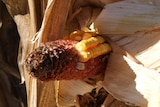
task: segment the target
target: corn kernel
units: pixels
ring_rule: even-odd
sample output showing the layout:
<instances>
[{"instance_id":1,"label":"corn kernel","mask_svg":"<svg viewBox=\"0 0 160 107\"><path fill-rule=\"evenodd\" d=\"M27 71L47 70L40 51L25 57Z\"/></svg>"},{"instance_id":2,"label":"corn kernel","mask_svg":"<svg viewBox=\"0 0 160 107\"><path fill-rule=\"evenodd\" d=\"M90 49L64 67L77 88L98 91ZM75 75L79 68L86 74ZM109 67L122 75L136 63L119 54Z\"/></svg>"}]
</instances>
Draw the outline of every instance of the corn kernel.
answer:
<instances>
[{"instance_id":1,"label":"corn kernel","mask_svg":"<svg viewBox=\"0 0 160 107\"><path fill-rule=\"evenodd\" d=\"M87 62L90 58L91 60L91 56L89 52L86 52L84 51L79 53L80 57L79 55L79 61L82 62Z\"/></svg>"},{"instance_id":2,"label":"corn kernel","mask_svg":"<svg viewBox=\"0 0 160 107\"><path fill-rule=\"evenodd\" d=\"M94 48L89 51L91 56L91 58L96 58L98 56L103 55L110 52L111 51L111 47L108 45L110 44L104 43L102 44L101 44Z\"/></svg>"},{"instance_id":3,"label":"corn kernel","mask_svg":"<svg viewBox=\"0 0 160 107\"><path fill-rule=\"evenodd\" d=\"M78 40L78 41L82 40L82 37L84 33L84 31L76 31L72 32L69 36L70 40Z\"/></svg>"},{"instance_id":4,"label":"corn kernel","mask_svg":"<svg viewBox=\"0 0 160 107\"><path fill-rule=\"evenodd\" d=\"M88 39L92 37L92 34L90 33L85 32L83 35L82 39L84 39L82 40Z\"/></svg>"},{"instance_id":5,"label":"corn kernel","mask_svg":"<svg viewBox=\"0 0 160 107\"><path fill-rule=\"evenodd\" d=\"M111 51L111 47L106 43L102 43L104 44L101 44L87 51L83 51L79 53L80 55L80 59L78 59L82 62L87 62L89 59L98 57L98 56L106 54L110 52Z\"/></svg>"},{"instance_id":6,"label":"corn kernel","mask_svg":"<svg viewBox=\"0 0 160 107\"><path fill-rule=\"evenodd\" d=\"M96 37L92 37L86 40L82 40L78 43L75 45L75 48L80 51L84 51L92 47L94 47L99 44L103 43L105 41L102 37L98 36Z\"/></svg>"}]
</instances>

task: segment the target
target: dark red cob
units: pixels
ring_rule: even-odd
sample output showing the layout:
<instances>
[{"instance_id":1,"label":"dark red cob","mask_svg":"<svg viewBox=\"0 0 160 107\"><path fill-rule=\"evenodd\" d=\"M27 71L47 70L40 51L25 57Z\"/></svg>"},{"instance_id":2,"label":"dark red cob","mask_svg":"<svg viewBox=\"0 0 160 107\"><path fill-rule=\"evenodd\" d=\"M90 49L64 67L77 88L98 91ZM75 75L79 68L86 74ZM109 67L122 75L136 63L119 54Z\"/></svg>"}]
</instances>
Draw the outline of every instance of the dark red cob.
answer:
<instances>
[{"instance_id":1,"label":"dark red cob","mask_svg":"<svg viewBox=\"0 0 160 107\"><path fill-rule=\"evenodd\" d=\"M31 75L43 81L52 80L59 80L66 79L64 80L77 79L82 79L93 76L100 73L104 72L106 65L106 59L105 55L103 55L93 59L91 59L85 63L79 62L79 58L77 50L74 47L74 46L77 42L78 41L66 40L55 40L57 41L48 42L44 44L43 44L27 56L26 62L25 64L28 71Z\"/></svg>"}]
</instances>

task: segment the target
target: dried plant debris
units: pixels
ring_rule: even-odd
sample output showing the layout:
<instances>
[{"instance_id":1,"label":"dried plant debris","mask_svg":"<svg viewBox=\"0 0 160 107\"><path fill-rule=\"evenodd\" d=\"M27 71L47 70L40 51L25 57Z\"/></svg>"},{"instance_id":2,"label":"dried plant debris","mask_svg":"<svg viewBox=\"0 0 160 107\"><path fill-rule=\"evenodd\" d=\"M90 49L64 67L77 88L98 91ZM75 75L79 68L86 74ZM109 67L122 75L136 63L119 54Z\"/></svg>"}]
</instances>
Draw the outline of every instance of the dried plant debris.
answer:
<instances>
[{"instance_id":1,"label":"dried plant debris","mask_svg":"<svg viewBox=\"0 0 160 107\"><path fill-rule=\"evenodd\" d=\"M76 107L101 107L101 106L103 103L108 94L106 90L104 90L104 88L99 89L97 93L97 89L96 88L94 89L90 92L83 95L77 95L76 102Z\"/></svg>"},{"instance_id":2,"label":"dried plant debris","mask_svg":"<svg viewBox=\"0 0 160 107\"><path fill-rule=\"evenodd\" d=\"M121 101L119 101L115 99L112 99L114 100L110 102L110 101L106 103L108 103L107 105L105 104L104 103L107 98L109 95L109 94L103 87L99 89L98 88L94 88L91 92L86 93L83 95L77 95L75 103L75 107L139 107L134 105L129 105Z\"/></svg>"},{"instance_id":3,"label":"dried plant debris","mask_svg":"<svg viewBox=\"0 0 160 107\"><path fill-rule=\"evenodd\" d=\"M107 59L106 55L101 55L95 58L93 58L89 60L86 62L80 62L79 60L79 56L78 51L74 48L75 44L79 41L67 40L55 40L57 41L48 42L42 45L29 54L26 60L26 67L29 73L33 76L43 81L52 80L60 80L65 79L63 80L78 79L82 79L96 75L104 72L106 65L106 59Z\"/></svg>"}]
</instances>

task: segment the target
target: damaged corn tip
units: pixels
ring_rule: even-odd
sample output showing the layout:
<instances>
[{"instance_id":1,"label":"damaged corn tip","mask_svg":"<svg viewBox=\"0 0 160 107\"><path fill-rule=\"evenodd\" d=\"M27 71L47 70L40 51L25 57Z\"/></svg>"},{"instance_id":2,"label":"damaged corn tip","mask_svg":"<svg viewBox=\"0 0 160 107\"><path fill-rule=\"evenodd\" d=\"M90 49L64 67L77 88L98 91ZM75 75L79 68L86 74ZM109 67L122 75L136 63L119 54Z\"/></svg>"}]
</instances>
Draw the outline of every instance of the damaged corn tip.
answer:
<instances>
[{"instance_id":1,"label":"damaged corn tip","mask_svg":"<svg viewBox=\"0 0 160 107\"><path fill-rule=\"evenodd\" d=\"M106 54L110 52L111 51L111 47L108 45L110 44L104 43L102 44L101 44L87 51L84 51L80 52L80 59L78 59L82 62L87 62L89 59L98 57L98 56Z\"/></svg>"},{"instance_id":2,"label":"damaged corn tip","mask_svg":"<svg viewBox=\"0 0 160 107\"><path fill-rule=\"evenodd\" d=\"M94 47L98 45L99 44L103 43L105 41L102 37L98 36L96 37L92 37L86 40L82 40L75 45L75 48L79 51L84 51L92 47Z\"/></svg>"}]
</instances>

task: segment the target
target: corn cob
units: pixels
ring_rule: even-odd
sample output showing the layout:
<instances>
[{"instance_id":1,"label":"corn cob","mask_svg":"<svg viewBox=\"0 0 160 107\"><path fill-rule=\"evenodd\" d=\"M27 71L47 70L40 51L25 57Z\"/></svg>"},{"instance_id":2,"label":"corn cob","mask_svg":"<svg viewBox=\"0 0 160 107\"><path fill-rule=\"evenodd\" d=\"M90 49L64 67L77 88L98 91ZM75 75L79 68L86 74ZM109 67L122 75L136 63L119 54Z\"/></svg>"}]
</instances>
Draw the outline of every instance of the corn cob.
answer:
<instances>
[{"instance_id":1,"label":"corn cob","mask_svg":"<svg viewBox=\"0 0 160 107\"><path fill-rule=\"evenodd\" d=\"M25 63L27 69L31 75L43 81L53 80L68 79L81 79L95 75L104 71L106 66L106 61L105 63L106 57L103 56L111 51L111 50L110 46L106 43L104 43L105 41L102 37L98 36L92 37L95 36L91 33L87 33L83 32L81 36L84 40L79 41L75 40L74 35L66 37L70 39L71 40L58 40L46 43L36 49L31 53L28 56ZM79 32L75 32L75 34L77 33ZM79 35L75 35L78 36L80 36Z\"/></svg>"},{"instance_id":2,"label":"corn cob","mask_svg":"<svg viewBox=\"0 0 160 107\"><path fill-rule=\"evenodd\" d=\"M85 51L90 48L94 47L99 44L103 43L105 41L102 37L98 36L96 37L92 37L86 40L82 40L78 43L75 45L75 48L79 51Z\"/></svg>"},{"instance_id":3,"label":"corn cob","mask_svg":"<svg viewBox=\"0 0 160 107\"><path fill-rule=\"evenodd\" d=\"M106 43L102 43L104 44L101 44L87 51L84 51L80 52L80 59L78 59L82 62L87 62L89 59L99 57L97 56L103 55L110 52L111 50L110 46Z\"/></svg>"},{"instance_id":4,"label":"corn cob","mask_svg":"<svg viewBox=\"0 0 160 107\"><path fill-rule=\"evenodd\" d=\"M75 48L74 45L79 41L63 40L55 40L57 41L48 42L35 49L33 52L28 55L26 60L25 63L27 70L32 76L37 78L42 81L56 80L60 80L62 79L66 80L77 79L82 79L96 75L100 73L104 72L106 65L106 57L105 57L102 55L92 59L93 60L88 60L88 61L84 63L79 61L79 54Z\"/></svg>"}]
</instances>

